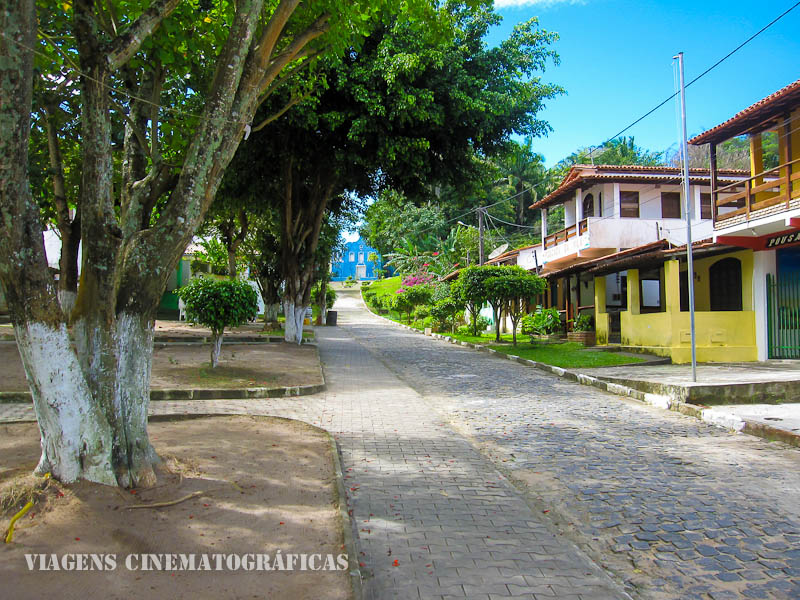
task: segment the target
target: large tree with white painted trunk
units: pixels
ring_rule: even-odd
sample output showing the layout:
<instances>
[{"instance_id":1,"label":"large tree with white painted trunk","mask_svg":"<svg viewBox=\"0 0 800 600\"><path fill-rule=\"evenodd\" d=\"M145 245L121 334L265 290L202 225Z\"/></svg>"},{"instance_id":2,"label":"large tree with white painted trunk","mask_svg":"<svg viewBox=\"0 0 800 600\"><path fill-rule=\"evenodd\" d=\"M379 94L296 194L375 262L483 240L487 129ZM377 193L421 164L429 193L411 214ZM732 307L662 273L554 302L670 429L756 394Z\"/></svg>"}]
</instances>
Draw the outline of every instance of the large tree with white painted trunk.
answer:
<instances>
[{"instance_id":1,"label":"large tree with white painted trunk","mask_svg":"<svg viewBox=\"0 0 800 600\"><path fill-rule=\"evenodd\" d=\"M72 43L79 62L69 67L80 74L81 168L79 203L83 261L70 335L45 258L40 214L29 187L28 158L34 51L38 43L35 0L11 0L0 7L0 275L32 393L42 440L42 454L37 470L67 481L82 479L126 486L152 485L157 457L146 432L154 315L168 279L213 200L223 174L262 100L289 78L303 75L303 67L314 54L337 51L354 40L371 18L390 3L282 0L248 0L209 2L170 0L114 1L74 0L70 3L41 3L41 17L62 9L67 13L58 43ZM167 54L151 59L153 35L182 35L170 51L192 53L190 30L204 41L194 63L172 78ZM166 106L177 96L192 98L196 108L172 114ZM125 118L124 140L117 139L112 132L112 110ZM213 35L205 35L196 28L200 22L216 25ZM159 144L169 137L169 148Z\"/></svg>"}]
</instances>

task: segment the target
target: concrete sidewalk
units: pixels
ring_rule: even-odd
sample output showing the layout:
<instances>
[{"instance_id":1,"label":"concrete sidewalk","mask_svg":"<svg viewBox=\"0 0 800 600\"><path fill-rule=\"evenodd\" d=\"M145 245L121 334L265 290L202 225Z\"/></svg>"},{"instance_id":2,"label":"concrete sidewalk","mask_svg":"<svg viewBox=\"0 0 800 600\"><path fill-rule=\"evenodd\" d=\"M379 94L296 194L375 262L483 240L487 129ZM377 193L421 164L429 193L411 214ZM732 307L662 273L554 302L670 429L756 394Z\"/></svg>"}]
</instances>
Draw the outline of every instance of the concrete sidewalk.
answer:
<instances>
[{"instance_id":1,"label":"concrete sidewalk","mask_svg":"<svg viewBox=\"0 0 800 600\"><path fill-rule=\"evenodd\" d=\"M697 406L705 420L772 439L776 438L800 446L800 361L782 360L771 360L755 363L701 364L697 366L697 382L691 382L691 365L642 365L573 370L582 374L649 394L665 397L672 401Z\"/></svg>"}]
</instances>

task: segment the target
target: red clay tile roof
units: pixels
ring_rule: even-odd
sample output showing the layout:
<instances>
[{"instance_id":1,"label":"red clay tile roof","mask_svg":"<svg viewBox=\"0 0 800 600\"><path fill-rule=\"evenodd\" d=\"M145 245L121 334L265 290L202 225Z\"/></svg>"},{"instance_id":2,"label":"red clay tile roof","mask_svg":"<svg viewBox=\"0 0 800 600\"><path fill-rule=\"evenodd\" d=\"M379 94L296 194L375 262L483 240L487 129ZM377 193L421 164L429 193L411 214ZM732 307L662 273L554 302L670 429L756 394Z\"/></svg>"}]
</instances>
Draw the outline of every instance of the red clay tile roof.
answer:
<instances>
[{"instance_id":1,"label":"red clay tile roof","mask_svg":"<svg viewBox=\"0 0 800 600\"><path fill-rule=\"evenodd\" d=\"M674 246L666 240L660 240L573 265L551 272L542 274L543 277L550 279L563 277L576 273L588 273L598 275L628 268L636 268L636 263L662 259L667 260L686 253L686 244L679 246ZM736 250L734 248L706 239L692 242L693 251L698 253Z\"/></svg>"},{"instance_id":2,"label":"red clay tile roof","mask_svg":"<svg viewBox=\"0 0 800 600\"><path fill-rule=\"evenodd\" d=\"M718 143L747 132L751 129L762 125L767 121L794 109L800 107L800 79L799 79L741 111L726 121L689 140L689 144L698 145L714 142ZM766 130L765 126L761 131Z\"/></svg>"},{"instance_id":3,"label":"red clay tile roof","mask_svg":"<svg viewBox=\"0 0 800 600\"><path fill-rule=\"evenodd\" d=\"M537 202L528 207L532 209L541 208L560 203L566 200L563 196L579 187L598 181L638 183L681 183L681 171L680 167L633 165L629 166L611 165L574 165L570 170L558 188ZM736 177L748 177L750 171L726 169L720 169L717 173L723 177L718 180L720 184L737 182ZM691 168L690 173L690 182L695 185L710 182L709 169ZM723 179L727 175L730 179Z\"/></svg>"},{"instance_id":4,"label":"red clay tile roof","mask_svg":"<svg viewBox=\"0 0 800 600\"><path fill-rule=\"evenodd\" d=\"M502 261L512 256L519 254L519 250L512 250L506 252L486 261L485 264L494 264Z\"/></svg>"}]
</instances>

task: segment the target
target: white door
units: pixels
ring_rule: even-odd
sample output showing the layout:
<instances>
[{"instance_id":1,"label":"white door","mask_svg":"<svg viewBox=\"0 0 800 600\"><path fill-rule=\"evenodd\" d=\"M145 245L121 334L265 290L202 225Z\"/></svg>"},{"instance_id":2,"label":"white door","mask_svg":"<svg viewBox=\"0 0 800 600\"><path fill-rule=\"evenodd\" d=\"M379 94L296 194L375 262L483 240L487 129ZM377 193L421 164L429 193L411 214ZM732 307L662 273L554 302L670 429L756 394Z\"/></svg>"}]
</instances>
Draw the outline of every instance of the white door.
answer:
<instances>
[{"instance_id":1,"label":"white door","mask_svg":"<svg viewBox=\"0 0 800 600\"><path fill-rule=\"evenodd\" d=\"M359 280L364 279L366 276L366 265L357 265L356 268L356 279Z\"/></svg>"}]
</instances>

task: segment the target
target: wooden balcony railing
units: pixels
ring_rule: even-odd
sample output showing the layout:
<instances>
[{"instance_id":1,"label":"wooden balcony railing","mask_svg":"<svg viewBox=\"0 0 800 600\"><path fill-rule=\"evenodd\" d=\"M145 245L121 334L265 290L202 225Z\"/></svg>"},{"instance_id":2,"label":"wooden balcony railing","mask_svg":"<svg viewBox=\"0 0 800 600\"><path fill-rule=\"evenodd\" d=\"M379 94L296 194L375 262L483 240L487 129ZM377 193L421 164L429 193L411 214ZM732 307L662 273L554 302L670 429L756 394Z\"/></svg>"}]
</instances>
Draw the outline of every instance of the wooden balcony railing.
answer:
<instances>
[{"instance_id":1,"label":"wooden balcony railing","mask_svg":"<svg viewBox=\"0 0 800 600\"><path fill-rule=\"evenodd\" d=\"M716 189L714 195L714 216L715 226L735 217L743 215L749 220L752 213L784 203L786 211L790 208L791 201L800 198L800 189L793 191L793 182L800 180L800 168L791 168L800 162L800 158L784 163L776 167L755 175L747 179ZM731 211L720 214L719 208L737 206L736 210ZM728 197L721 198L719 194L732 193Z\"/></svg>"},{"instance_id":2,"label":"wooden balcony railing","mask_svg":"<svg viewBox=\"0 0 800 600\"><path fill-rule=\"evenodd\" d=\"M545 237L544 242L544 249L546 250L565 242L574 237L585 234L588 230L588 219L584 219L577 224L566 228Z\"/></svg>"}]
</instances>

